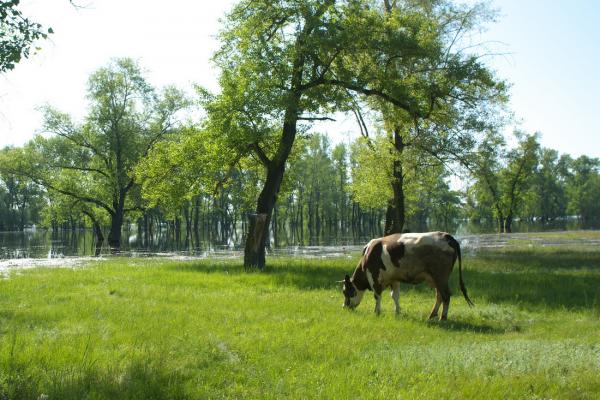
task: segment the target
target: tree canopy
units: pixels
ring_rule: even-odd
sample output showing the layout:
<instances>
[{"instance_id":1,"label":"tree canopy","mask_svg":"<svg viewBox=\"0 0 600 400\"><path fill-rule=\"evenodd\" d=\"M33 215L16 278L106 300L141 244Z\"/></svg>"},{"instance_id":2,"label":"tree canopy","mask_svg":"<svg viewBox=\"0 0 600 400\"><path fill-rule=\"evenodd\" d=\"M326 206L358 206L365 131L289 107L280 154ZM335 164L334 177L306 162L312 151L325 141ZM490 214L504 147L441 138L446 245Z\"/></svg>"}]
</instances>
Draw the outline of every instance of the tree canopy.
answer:
<instances>
[{"instance_id":1,"label":"tree canopy","mask_svg":"<svg viewBox=\"0 0 600 400\"><path fill-rule=\"evenodd\" d=\"M89 113L83 122L77 123L67 114L48 106L44 107L44 128L51 136L38 135L22 149L16 149L15 160L5 163L4 167L30 179L52 191L92 205L108 214L111 220L109 239L111 246L119 247L121 227L125 213L141 209L141 198L133 171L140 160L146 156L155 145L177 129L178 122L174 115L188 104L181 92L173 87L168 87L158 93L146 81L139 66L130 59L117 59L93 73L88 82Z\"/></svg>"},{"instance_id":2,"label":"tree canopy","mask_svg":"<svg viewBox=\"0 0 600 400\"><path fill-rule=\"evenodd\" d=\"M46 39L48 35L53 33L52 28L45 28L40 24L31 20L22 14L18 7L21 0L7 0L0 2L0 72L3 72L14 69L15 65L20 62L22 58L28 58L32 47L38 39Z\"/></svg>"}]
</instances>

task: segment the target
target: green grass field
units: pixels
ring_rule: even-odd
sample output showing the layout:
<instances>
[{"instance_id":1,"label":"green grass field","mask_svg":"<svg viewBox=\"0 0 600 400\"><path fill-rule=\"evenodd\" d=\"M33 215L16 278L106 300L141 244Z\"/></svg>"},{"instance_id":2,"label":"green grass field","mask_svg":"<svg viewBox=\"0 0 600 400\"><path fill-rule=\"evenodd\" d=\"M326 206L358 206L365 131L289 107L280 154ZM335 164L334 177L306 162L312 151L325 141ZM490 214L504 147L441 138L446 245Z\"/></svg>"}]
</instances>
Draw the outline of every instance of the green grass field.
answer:
<instances>
[{"instance_id":1,"label":"green grass field","mask_svg":"<svg viewBox=\"0 0 600 400\"><path fill-rule=\"evenodd\" d=\"M369 295L354 313L341 309L342 297L335 281L354 268L358 257L328 260L271 259L267 272L244 272L239 261L169 261L150 259L113 259L74 269L37 269L14 273L0 281L0 399L216 399L220 398L433 399L597 399L600 395L600 249L517 246L508 249L464 254L464 277L475 307L468 308L457 286L457 270L451 284L454 292L448 322L426 321L435 293L426 286L403 286L400 318L394 315L392 301L386 293L380 318L373 314L374 299Z\"/></svg>"}]
</instances>

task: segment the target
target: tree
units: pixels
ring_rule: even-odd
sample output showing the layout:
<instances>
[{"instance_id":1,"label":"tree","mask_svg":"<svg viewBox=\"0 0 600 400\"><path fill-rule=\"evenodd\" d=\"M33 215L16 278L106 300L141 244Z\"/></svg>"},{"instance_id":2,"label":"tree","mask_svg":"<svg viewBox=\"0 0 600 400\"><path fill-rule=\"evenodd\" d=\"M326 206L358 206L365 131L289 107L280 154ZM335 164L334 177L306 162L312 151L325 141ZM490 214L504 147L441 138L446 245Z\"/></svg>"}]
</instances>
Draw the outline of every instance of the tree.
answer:
<instances>
[{"instance_id":1,"label":"tree","mask_svg":"<svg viewBox=\"0 0 600 400\"><path fill-rule=\"evenodd\" d=\"M262 267L265 263L265 245L272 214L283 178L287 161L298 133L307 131L313 121L328 118L335 111L348 111L355 108L358 99L377 98L381 102L405 111L414 118L426 118L447 90L435 91L425 78L423 67L440 64L435 61L443 56L439 26L445 22L428 8L408 7L386 14L380 1L290 0L274 3L261 0L244 0L239 3L228 16L221 38L222 46L215 56L215 61L222 70L220 81L222 90L219 95L208 99L206 106L213 130L229 137L229 151L253 152L265 169L266 180L257 201L256 212L250 222L245 249L244 265ZM406 68L386 68L397 62ZM478 69L471 63L471 69Z\"/></svg>"},{"instance_id":2,"label":"tree","mask_svg":"<svg viewBox=\"0 0 600 400\"><path fill-rule=\"evenodd\" d=\"M23 15L21 11L17 8L20 2L19 0L7 0L0 2L0 72L5 72L14 69L15 65L23 58L28 58L33 44L40 39L46 39L48 35L53 33L52 28L44 29L41 24L32 21Z\"/></svg>"},{"instance_id":3,"label":"tree","mask_svg":"<svg viewBox=\"0 0 600 400\"><path fill-rule=\"evenodd\" d=\"M430 102L425 107L417 110L393 107L379 101L376 107L382 115L384 128L391 144L390 151L397 153L392 162L392 178L390 182L392 193L388 201L386 215L385 234L402 232L406 217L406 198L402 154L408 148L430 155L429 163L436 161L443 164L450 161L463 162L475 143L473 136L498 122L490 116L497 113L506 100L506 86L504 82L495 78L494 73L480 61L486 55L477 53L478 48L468 40L473 31L479 29L483 23L493 19L494 15L484 3L475 3L469 7L442 1L430 2L392 1L384 0L386 14L400 13L417 19L427 14L427 26L430 33L422 41L429 54L419 59L396 57L387 66L401 76L406 74L405 70L411 70L412 85L418 85L423 88L423 96Z\"/></svg>"},{"instance_id":4,"label":"tree","mask_svg":"<svg viewBox=\"0 0 600 400\"><path fill-rule=\"evenodd\" d=\"M566 216L567 204L567 200L565 176L561 172L558 152L552 149L542 148L540 151L539 164L534 172L532 180L532 187L528 194L524 206L526 216L539 218L543 223Z\"/></svg>"},{"instance_id":5,"label":"tree","mask_svg":"<svg viewBox=\"0 0 600 400\"><path fill-rule=\"evenodd\" d=\"M410 146L401 153L394 151L394 145L384 132L374 134L369 140L360 137L352 146L352 158L353 162L351 183L349 184L353 199L366 208L383 210L389 214L389 199L394 196L393 182L398 178L394 173L396 157L400 159L402 165L403 221L409 222L410 229L426 230L429 223L446 226L450 226L452 220L459 216L458 207L460 203L457 192L451 191L447 182L449 174L445 166L429 154L418 149Z\"/></svg>"},{"instance_id":6,"label":"tree","mask_svg":"<svg viewBox=\"0 0 600 400\"><path fill-rule=\"evenodd\" d=\"M476 180L475 189L477 200L480 204L489 204L498 227L499 232L508 233L512 231L512 223L524 202L527 193L532 187L535 168L538 164L539 151L538 134L529 135L516 131L515 136L518 142L513 149L506 151L503 137L499 133L490 132L480 144L478 149L470 163L472 171Z\"/></svg>"},{"instance_id":7,"label":"tree","mask_svg":"<svg viewBox=\"0 0 600 400\"><path fill-rule=\"evenodd\" d=\"M92 74L88 83L88 97L90 101L90 111L84 122L78 125L66 114L49 107L44 108L44 129L53 135L48 137L39 135L27 144L16 161L10 168L14 171L29 178L50 190L98 207L108 214L111 220L108 242L112 248L120 247L121 229L126 213L141 209L139 189L133 172L135 167L155 145L177 129L176 113L188 105L183 95L176 88L168 87L158 94L145 80L139 67L131 59L117 59Z\"/></svg>"},{"instance_id":8,"label":"tree","mask_svg":"<svg viewBox=\"0 0 600 400\"><path fill-rule=\"evenodd\" d=\"M23 230L26 224L40 223L38 216L43 204L44 196L37 185L29 179L6 170L0 167L0 230ZM6 148L0 151L0 158L10 158L14 151L14 148Z\"/></svg>"},{"instance_id":9,"label":"tree","mask_svg":"<svg viewBox=\"0 0 600 400\"><path fill-rule=\"evenodd\" d=\"M600 160L597 158L592 158L584 155L572 160L568 158L563 159L566 168L567 176L566 180L568 197L568 212L572 215L576 215L585 223L592 219L600 216Z\"/></svg>"}]
</instances>

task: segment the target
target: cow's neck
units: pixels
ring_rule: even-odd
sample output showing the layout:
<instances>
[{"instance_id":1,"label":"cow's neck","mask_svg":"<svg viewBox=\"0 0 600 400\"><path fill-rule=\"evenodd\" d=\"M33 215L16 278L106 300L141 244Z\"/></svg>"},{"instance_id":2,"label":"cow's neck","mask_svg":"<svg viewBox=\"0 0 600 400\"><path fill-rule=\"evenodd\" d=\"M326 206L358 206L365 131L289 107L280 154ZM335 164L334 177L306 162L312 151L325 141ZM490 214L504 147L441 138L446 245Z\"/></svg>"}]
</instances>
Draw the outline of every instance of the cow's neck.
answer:
<instances>
[{"instance_id":1,"label":"cow's neck","mask_svg":"<svg viewBox=\"0 0 600 400\"><path fill-rule=\"evenodd\" d=\"M358 267L355 271L351 279L357 290L364 292L366 290L372 290L367 277L365 271L362 270L362 268Z\"/></svg>"}]
</instances>

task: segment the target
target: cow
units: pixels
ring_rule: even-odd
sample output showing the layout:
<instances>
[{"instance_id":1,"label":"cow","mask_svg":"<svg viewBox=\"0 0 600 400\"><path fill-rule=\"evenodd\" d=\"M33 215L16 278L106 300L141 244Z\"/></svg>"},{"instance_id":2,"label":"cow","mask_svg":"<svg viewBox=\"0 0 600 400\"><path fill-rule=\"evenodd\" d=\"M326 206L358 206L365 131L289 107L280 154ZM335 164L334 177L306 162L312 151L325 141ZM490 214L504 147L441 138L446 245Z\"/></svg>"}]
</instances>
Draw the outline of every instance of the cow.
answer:
<instances>
[{"instance_id":1,"label":"cow","mask_svg":"<svg viewBox=\"0 0 600 400\"><path fill-rule=\"evenodd\" d=\"M426 233L411 233L395 234L371 240L363 249L363 254L352 276L346 275L343 281L344 308L353 309L359 305L366 290L373 290L376 303L375 312L378 316L381 312L381 294L384 288L390 287L395 306L395 314L400 314L399 295L400 283L418 284L424 282L436 290L436 300L429 316L430 319L437 317L440 305L444 304L440 320L447 320L451 292L448 285L450 275L457 258L459 262L459 285L465 299L470 307L474 305L467 293L462 276L462 266L460 245L450 234L443 232L428 232Z\"/></svg>"}]
</instances>

